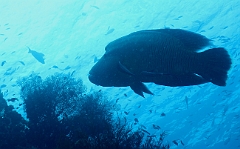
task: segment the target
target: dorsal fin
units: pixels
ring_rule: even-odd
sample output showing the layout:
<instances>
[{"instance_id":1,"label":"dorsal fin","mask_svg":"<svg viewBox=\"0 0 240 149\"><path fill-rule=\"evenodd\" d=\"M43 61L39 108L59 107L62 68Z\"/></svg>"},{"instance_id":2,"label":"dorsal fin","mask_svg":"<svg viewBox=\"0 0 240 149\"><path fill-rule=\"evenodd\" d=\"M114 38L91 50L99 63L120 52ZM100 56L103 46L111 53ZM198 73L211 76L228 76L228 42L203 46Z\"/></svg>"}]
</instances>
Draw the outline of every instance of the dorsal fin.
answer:
<instances>
[{"instance_id":1,"label":"dorsal fin","mask_svg":"<svg viewBox=\"0 0 240 149\"><path fill-rule=\"evenodd\" d=\"M125 73L131 75L135 75L128 69L119 61L118 65L121 71Z\"/></svg>"},{"instance_id":2,"label":"dorsal fin","mask_svg":"<svg viewBox=\"0 0 240 149\"><path fill-rule=\"evenodd\" d=\"M195 51L197 51L207 46L211 45L210 40L204 36L196 33L184 30L178 29L158 29L154 30L144 30L139 32L153 32L167 34L176 38L181 41L184 45L184 46L188 48L188 50Z\"/></svg>"}]
</instances>

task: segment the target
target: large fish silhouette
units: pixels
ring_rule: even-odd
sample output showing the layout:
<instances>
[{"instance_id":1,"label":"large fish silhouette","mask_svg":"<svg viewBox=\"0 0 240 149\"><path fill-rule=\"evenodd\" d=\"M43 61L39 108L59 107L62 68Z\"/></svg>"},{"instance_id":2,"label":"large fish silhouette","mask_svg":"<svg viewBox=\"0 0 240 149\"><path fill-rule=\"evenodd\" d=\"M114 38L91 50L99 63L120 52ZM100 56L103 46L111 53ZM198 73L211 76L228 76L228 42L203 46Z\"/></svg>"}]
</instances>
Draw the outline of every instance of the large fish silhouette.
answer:
<instances>
[{"instance_id":1,"label":"large fish silhouette","mask_svg":"<svg viewBox=\"0 0 240 149\"><path fill-rule=\"evenodd\" d=\"M152 82L159 85L172 86L170 87L196 85L211 82L216 85L221 86L226 86L227 73L231 65L231 60L227 51L223 48L213 48L200 52L205 47L211 45L210 40L203 36L192 32L179 29L158 29L156 30L144 30L132 33L126 36L120 38L108 44L105 49L106 51L102 57L92 68L89 73L89 80L93 83L105 87L125 87L130 86L133 91L143 97L144 97L143 92L150 94L153 94L142 82Z\"/></svg>"}]
</instances>

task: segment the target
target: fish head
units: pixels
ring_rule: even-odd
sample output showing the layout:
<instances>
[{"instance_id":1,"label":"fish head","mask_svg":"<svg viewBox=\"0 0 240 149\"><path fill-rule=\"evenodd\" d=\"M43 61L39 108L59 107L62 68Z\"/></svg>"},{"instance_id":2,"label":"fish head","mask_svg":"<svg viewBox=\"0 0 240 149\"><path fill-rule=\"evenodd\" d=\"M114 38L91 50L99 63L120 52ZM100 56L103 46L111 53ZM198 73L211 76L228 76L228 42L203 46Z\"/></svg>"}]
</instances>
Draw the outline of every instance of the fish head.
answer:
<instances>
[{"instance_id":1,"label":"fish head","mask_svg":"<svg viewBox=\"0 0 240 149\"><path fill-rule=\"evenodd\" d=\"M102 57L92 68L89 72L88 79L89 77L90 82L92 82L94 84L99 85L105 87L125 87L130 85L130 76L123 72L119 69L119 57L115 55L110 55L105 53Z\"/></svg>"}]
</instances>

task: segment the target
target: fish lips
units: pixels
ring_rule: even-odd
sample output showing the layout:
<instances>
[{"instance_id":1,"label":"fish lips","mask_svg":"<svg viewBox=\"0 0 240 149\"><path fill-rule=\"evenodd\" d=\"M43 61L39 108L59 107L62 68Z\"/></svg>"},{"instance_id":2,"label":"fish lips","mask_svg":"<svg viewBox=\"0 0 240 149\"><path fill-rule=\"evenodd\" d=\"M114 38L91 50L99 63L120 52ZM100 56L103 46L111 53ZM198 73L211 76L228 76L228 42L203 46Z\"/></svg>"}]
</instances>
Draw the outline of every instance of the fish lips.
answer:
<instances>
[{"instance_id":1,"label":"fish lips","mask_svg":"<svg viewBox=\"0 0 240 149\"><path fill-rule=\"evenodd\" d=\"M88 76L89 81L94 84L98 86L108 87L112 87L113 85L109 79L105 77L108 77L106 76L105 76L94 74L89 73Z\"/></svg>"},{"instance_id":2,"label":"fish lips","mask_svg":"<svg viewBox=\"0 0 240 149\"><path fill-rule=\"evenodd\" d=\"M101 85L97 82L99 81L99 78L89 73L88 78L90 82L96 85Z\"/></svg>"}]
</instances>

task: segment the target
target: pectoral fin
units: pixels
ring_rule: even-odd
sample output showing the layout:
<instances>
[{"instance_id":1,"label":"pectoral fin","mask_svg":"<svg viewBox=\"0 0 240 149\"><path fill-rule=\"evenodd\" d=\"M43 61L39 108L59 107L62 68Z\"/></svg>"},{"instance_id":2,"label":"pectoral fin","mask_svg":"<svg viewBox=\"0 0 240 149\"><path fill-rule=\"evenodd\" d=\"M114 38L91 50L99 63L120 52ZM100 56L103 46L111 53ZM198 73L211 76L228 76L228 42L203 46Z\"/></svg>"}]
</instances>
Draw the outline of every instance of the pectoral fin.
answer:
<instances>
[{"instance_id":1,"label":"pectoral fin","mask_svg":"<svg viewBox=\"0 0 240 149\"><path fill-rule=\"evenodd\" d=\"M142 71L141 74L141 75L148 76L156 77L160 75L169 75L171 74L164 73L150 72L146 71Z\"/></svg>"},{"instance_id":2,"label":"pectoral fin","mask_svg":"<svg viewBox=\"0 0 240 149\"><path fill-rule=\"evenodd\" d=\"M119 61L119 63L118 64L121 71L130 75L135 75L128 69Z\"/></svg>"}]
</instances>

